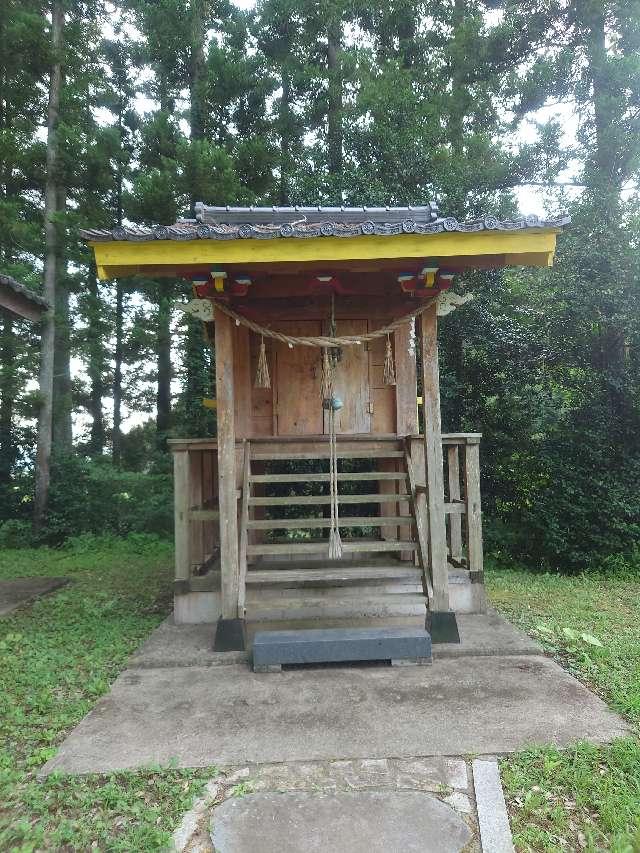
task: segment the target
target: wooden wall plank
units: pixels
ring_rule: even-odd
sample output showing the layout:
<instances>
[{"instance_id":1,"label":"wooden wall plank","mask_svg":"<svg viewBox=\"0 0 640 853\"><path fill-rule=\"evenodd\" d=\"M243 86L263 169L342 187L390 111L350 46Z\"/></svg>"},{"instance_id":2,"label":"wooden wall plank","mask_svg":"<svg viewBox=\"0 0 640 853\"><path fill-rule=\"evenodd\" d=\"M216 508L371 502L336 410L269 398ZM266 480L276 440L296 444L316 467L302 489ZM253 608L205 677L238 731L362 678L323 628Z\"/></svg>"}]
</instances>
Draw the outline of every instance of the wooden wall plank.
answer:
<instances>
[{"instance_id":1,"label":"wooden wall plank","mask_svg":"<svg viewBox=\"0 0 640 853\"><path fill-rule=\"evenodd\" d=\"M174 511L175 539L174 543L175 553L175 577L177 581L190 579L190 547L188 514L189 510L189 453L185 451L176 451L174 455Z\"/></svg>"},{"instance_id":2,"label":"wooden wall plank","mask_svg":"<svg viewBox=\"0 0 640 853\"><path fill-rule=\"evenodd\" d=\"M480 481L479 443L465 445L464 458L464 480L466 511L465 517L467 546L467 568L473 572L483 572L483 550Z\"/></svg>"},{"instance_id":3,"label":"wooden wall plank","mask_svg":"<svg viewBox=\"0 0 640 853\"><path fill-rule=\"evenodd\" d=\"M275 420L274 415L274 389L277 383L276 369L273 340L265 338L265 347L271 382L271 387L266 389L252 387L257 370L261 338L257 335L250 334L250 350L251 362L250 373L252 386L251 391L251 437L261 437L274 435Z\"/></svg>"},{"instance_id":4,"label":"wooden wall plank","mask_svg":"<svg viewBox=\"0 0 640 853\"><path fill-rule=\"evenodd\" d=\"M247 438L251 432L252 396L252 383L250 345L250 332L246 327L233 324L234 340L234 400L235 432L238 439Z\"/></svg>"},{"instance_id":5,"label":"wooden wall plank","mask_svg":"<svg viewBox=\"0 0 640 853\"><path fill-rule=\"evenodd\" d=\"M343 402L343 408L336 414L336 434L359 434L371 432L371 415L369 411L370 396L369 391L369 355L364 345L343 347L342 356L336 367L334 383L334 392ZM337 322L337 335L352 335L365 334L368 330L368 320L344 320ZM324 432L329 433L328 413L324 415Z\"/></svg>"},{"instance_id":6,"label":"wooden wall plank","mask_svg":"<svg viewBox=\"0 0 640 853\"><path fill-rule=\"evenodd\" d=\"M214 468L215 452L207 450L202 450L202 496L203 504L207 506L212 506L217 499L217 476ZM204 524L203 543L204 554L207 560L212 553L215 547L218 543L219 537L219 521L209 522Z\"/></svg>"},{"instance_id":7,"label":"wooden wall plank","mask_svg":"<svg viewBox=\"0 0 640 853\"><path fill-rule=\"evenodd\" d=\"M448 467L448 479L449 501L454 502L460 499L461 494L460 489L460 480L459 445L450 445L447 447ZM462 554L462 521L460 515L455 512L449 515L449 533L450 555L453 560L460 561Z\"/></svg>"},{"instance_id":8,"label":"wooden wall plank","mask_svg":"<svg viewBox=\"0 0 640 853\"><path fill-rule=\"evenodd\" d=\"M202 507L203 501L203 456L205 452L194 450L189 453L189 509ZM204 522L192 520L189 525L190 547L190 559L192 568L201 565L204 561Z\"/></svg>"},{"instance_id":9,"label":"wooden wall plank","mask_svg":"<svg viewBox=\"0 0 640 853\"><path fill-rule=\"evenodd\" d=\"M276 404L277 408L277 435L292 435L323 433L323 417L321 395L321 368L320 349L302 346L291 349L287 344L278 342L275 348L277 368ZM278 322L278 330L294 336L312 336L321 334L321 323L316 321Z\"/></svg>"}]
</instances>

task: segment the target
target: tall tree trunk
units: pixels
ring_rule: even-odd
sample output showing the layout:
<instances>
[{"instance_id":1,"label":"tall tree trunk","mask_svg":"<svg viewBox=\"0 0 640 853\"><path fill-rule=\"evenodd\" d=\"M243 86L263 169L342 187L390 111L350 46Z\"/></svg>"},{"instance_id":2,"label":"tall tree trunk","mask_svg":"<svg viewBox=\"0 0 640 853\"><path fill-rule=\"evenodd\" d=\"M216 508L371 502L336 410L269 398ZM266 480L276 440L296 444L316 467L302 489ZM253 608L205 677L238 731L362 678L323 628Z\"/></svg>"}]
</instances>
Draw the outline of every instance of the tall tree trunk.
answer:
<instances>
[{"instance_id":1,"label":"tall tree trunk","mask_svg":"<svg viewBox=\"0 0 640 853\"><path fill-rule=\"evenodd\" d=\"M327 60L328 82L327 118L328 138L328 164L329 172L332 177L333 202L339 205L342 201L343 143L343 87L341 54L342 44L342 22L340 18L332 16L327 28Z\"/></svg>"},{"instance_id":2,"label":"tall tree trunk","mask_svg":"<svg viewBox=\"0 0 640 853\"><path fill-rule=\"evenodd\" d=\"M64 238L60 228L56 249L58 256L56 265L57 273L55 303L54 370L53 393L53 405L52 450L53 454L68 455L72 450L72 420L71 415L73 406L70 361L71 353L69 303L69 289L65 266L62 261L62 253L64 249ZM59 213L66 208L66 189L58 186L58 196L57 209Z\"/></svg>"},{"instance_id":3,"label":"tall tree trunk","mask_svg":"<svg viewBox=\"0 0 640 853\"><path fill-rule=\"evenodd\" d=\"M199 141L205 139L206 89L206 72L204 48L206 35L205 16L206 3L202 0L191 0L191 19L189 76L190 96L190 135L192 141Z\"/></svg>"},{"instance_id":4,"label":"tall tree trunk","mask_svg":"<svg viewBox=\"0 0 640 853\"><path fill-rule=\"evenodd\" d=\"M121 280L117 279L115 285L116 290L115 321L115 342L113 384L112 388L113 406L112 449L112 460L115 465L119 465L121 461L122 445L122 437L121 426L122 422L123 342L124 307L124 290ZM116 190L116 222L118 226L122 226L123 216L123 143L124 136L123 117L125 107L124 98L121 93L118 108L119 149L117 161Z\"/></svg>"},{"instance_id":5,"label":"tall tree trunk","mask_svg":"<svg viewBox=\"0 0 640 853\"><path fill-rule=\"evenodd\" d=\"M191 0L191 10L190 79L190 136L192 145L200 143L205 137L206 93L206 71L204 50L206 35L206 0ZM194 412L192 389L202 384L201 375L207 372L204 334L202 324L196 321L188 321L185 348L185 378L184 389L186 421L185 425L191 435L199 435L199 413ZM191 216L195 216L198 187L193 185L190 189ZM199 399L196 404L201 408L201 403ZM197 147L194 156L198 156Z\"/></svg>"},{"instance_id":6,"label":"tall tree trunk","mask_svg":"<svg viewBox=\"0 0 640 853\"><path fill-rule=\"evenodd\" d=\"M627 243L627 238L619 233L622 217L620 196L623 177L622 160L615 129L619 122L622 99L618 83L609 65L604 4L598 0L587 0L579 6L580 20L586 27L586 41L587 71L592 87L595 142L586 178L594 202L597 206L599 225L593 232L597 247L597 269L593 273L596 306L600 315L595 367L600 369L607 389L612 428L618 427L618 414L625 408L625 382L624 331L620 324L616 297L601 288L602 282L607 282L608 286L624 287L624 274L617 269L616 258L621 242Z\"/></svg>"},{"instance_id":7,"label":"tall tree trunk","mask_svg":"<svg viewBox=\"0 0 640 853\"><path fill-rule=\"evenodd\" d=\"M286 206L290 204L289 187L292 156L291 158L291 125L292 121L291 108L291 83L290 76L285 66L285 62L283 59L281 75L282 93L279 108L280 164L279 195L279 205Z\"/></svg>"},{"instance_id":8,"label":"tall tree trunk","mask_svg":"<svg viewBox=\"0 0 640 853\"><path fill-rule=\"evenodd\" d=\"M106 330L101 316L102 310L97 273L95 262L92 261L89 268L88 285L89 326L88 357L88 373L90 382L89 405L89 413L91 417L90 452L92 456L99 456L104 452L105 440L105 425L102 399L105 394L105 386L104 377L106 366L106 360L104 344Z\"/></svg>"},{"instance_id":9,"label":"tall tree trunk","mask_svg":"<svg viewBox=\"0 0 640 853\"><path fill-rule=\"evenodd\" d=\"M112 460L115 465L119 465L121 460L122 444L122 436L121 429L122 417L123 339L124 305L124 295L122 282L117 279L116 284L115 333L114 367L113 382L113 421L112 444Z\"/></svg>"},{"instance_id":10,"label":"tall tree trunk","mask_svg":"<svg viewBox=\"0 0 640 853\"><path fill-rule=\"evenodd\" d=\"M587 27L587 48L588 72L592 84L595 133L595 146L593 152L594 174L592 179L596 185L594 189L606 197L601 200L608 206L613 206L616 215L618 210L620 188L616 166L619 152L616 150L614 125L619 116L615 114L619 93L614 80L609 72L606 42L606 26L604 4L599 0L586 0L581 14ZM605 208L605 213L611 212Z\"/></svg>"},{"instance_id":11,"label":"tall tree trunk","mask_svg":"<svg viewBox=\"0 0 640 853\"><path fill-rule=\"evenodd\" d=\"M464 24L467 11L467 0L454 0L452 15L452 24L453 36L449 47L451 87L447 124L447 136L454 159L454 165L459 176L464 173L460 167L464 164L465 146L464 120L467 110L469 95L465 80L465 71L467 60L464 42ZM447 209L453 216L463 219L466 214L466 187L459 179L447 195Z\"/></svg>"},{"instance_id":12,"label":"tall tree trunk","mask_svg":"<svg viewBox=\"0 0 640 853\"><path fill-rule=\"evenodd\" d=\"M56 220L59 199L58 184L58 129L60 100L62 85L62 54L64 31L64 10L62 0L53 0L51 31L52 65L50 75L48 108L44 223L45 243L45 254L43 275L44 283L43 294L53 307L56 301L56 286L58 259L58 226ZM46 518L50 478L50 462L52 443L53 390L55 331L54 317L52 313L43 320L41 343L41 361L39 374L40 396L41 402L38 423L34 520L36 530L42 529Z\"/></svg>"},{"instance_id":13,"label":"tall tree trunk","mask_svg":"<svg viewBox=\"0 0 640 853\"><path fill-rule=\"evenodd\" d=\"M14 322L11 316L5 313L0 342L0 483L8 484L13 468L17 454L13 428L14 400L17 392L14 360L16 356L16 340L14 332Z\"/></svg>"},{"instance_id":14,"label":"tall tree trunk","mask_svg":"<svg viewBox=\"0 0 640 853\"><path fill-rule=\"evenodd\" d=\"M157 351L157 393L156 400L157 410L156 425L158 446L163 450L166 445L167 435L170 427L171 405L171 332L170 328L171 314L171 299L163 292L158 302L156 353Z\"/></svg>"}]
</instances>

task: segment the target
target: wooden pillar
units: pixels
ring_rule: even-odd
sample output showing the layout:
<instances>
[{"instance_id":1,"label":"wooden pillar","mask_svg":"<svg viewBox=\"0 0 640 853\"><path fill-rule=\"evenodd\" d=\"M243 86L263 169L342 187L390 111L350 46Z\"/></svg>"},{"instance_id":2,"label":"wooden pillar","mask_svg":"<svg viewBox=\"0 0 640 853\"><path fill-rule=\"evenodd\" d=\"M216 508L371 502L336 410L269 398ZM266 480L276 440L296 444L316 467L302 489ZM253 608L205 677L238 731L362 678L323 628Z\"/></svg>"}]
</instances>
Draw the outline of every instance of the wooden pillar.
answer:
<instances>
[{"instance_id":1,"label":"wooden pillar","mask_svg":"<svg viewBox=\"0 0 640 853\"><path fill-rule=\"evenodd\" d=\"M415 435L418 431L417 408L416 404L417 388L417 372L415 354L411 351L412 343L412 324L408 322L394 332L394 348L396 379L396 434L403 436ZM407 540L411 538L411 527L404 527L400 526L398 533L400 540ZM398 507L398 515L409 515L410 510L408 502L399 502ZM411 552L403 552L400 557L405 560L412 560L414 556ZM400 470L400 466L396 465L396 470Z\"/></svg>"},{"instance_id":2,"label":"wooden pillar","mask_svg":"<svg viewBox=\"0 0 640 853\"><path fill-rule=\"evenodd\" d=\"M174 468L174 511L175 541L175 586L176 592L188 592L188 584L190 576L190 533L189 512L190 484L189 455L187 451L182 450L174 452L173 456Z\"/></svg>"},{"instance_id":3,"label":"wooden pillar","mask_svg":"<svg viewBox=\"0 0 640 853\"><path fill-rule=\"evenodd\" d=\"M440 612L449 611L447 551L444 505L443 466L440 403L437 333L437 306L434 302L420 317L423 388L424 438L427 496L427 514L429 554L433 587L433 610Z\"/></svg>"},{"instance_id":4,"label":"wooden pillar","mask_svg":"<svg viewBox=\"0 0 640 853\"><path fill-rule=\"evenodd\" d=\"M459 502L461 496L460 485L459 444L448 445L448 472L449 500L453 503ZM449 514L450 536L450 553L452 560L460 562L462 555L462 523L460 514L454 512Z\"/></svg>"},{"instance_id":5,"label":"wooden pillar","mask_svg":"<svg viewBox=\"0 0 640 853\"><path fill-rule=\"evenodd\" d=\"M218 463L218 491L220 522L221 596L222 620L238 620L238 609L239 578L238 571L238 536L236 490L236 462L234 405L233 320L219 310L215 316L215 341Z\"/></svg>"},{"instance_id":6,"label":"wooden pillar","mask_svg":"<svg viewBox=\"0 0 640 853\"><path fill-rule=\"evenodd\" d=\"M466 511L465 517L466 527L467 555L467 567L470 572L483 572L483 552L481 506L480 483L479 441L469 442L465 445L464 464L464 480Z\"/></svg>"},{"instance_id":7,"label":"wooden pillar","mask_svg":"<svg viewBox=\"0 0 640 853\"><path fill-rule=\"evenodd\" d=\"M416 403L417 391L417 375L415 355L410 349L412 344L412 323L406 323L394 333L395 366L397 383L396 388L396 433L403 436L418 434L418 428L417 407Z\"/></svg>"}]
</instances>

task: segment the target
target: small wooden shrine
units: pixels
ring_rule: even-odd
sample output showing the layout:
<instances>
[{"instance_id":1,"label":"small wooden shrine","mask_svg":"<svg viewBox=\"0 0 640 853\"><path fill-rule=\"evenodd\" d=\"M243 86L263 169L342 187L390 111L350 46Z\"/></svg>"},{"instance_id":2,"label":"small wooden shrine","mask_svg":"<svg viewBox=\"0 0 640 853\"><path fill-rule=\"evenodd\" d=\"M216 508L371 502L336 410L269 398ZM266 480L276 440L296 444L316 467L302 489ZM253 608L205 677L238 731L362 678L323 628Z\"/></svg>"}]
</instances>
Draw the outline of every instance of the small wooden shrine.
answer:
<instances>
[{"instance_id":1,"label":"small wooden shrine","mask_svg":"<svg viewBox=\"0 0 640 853\"><path fill-rule=\"evenodd\" d=\"M178 622L217 622L217 648L242 648L245 624L278 627L422 623L431 627L433 639L456 639L455 612L482 612L484 607L479 461L480 434L441 433L437 322L473 296L451 290L456 275L470 269L552 265L557 235L567 219L544 221L531 217L504 222L491 217L464 223L439 216L435 206L387 208L237 208L197 205L197 218L155 228L127 227L82 232L94 248L98 274L102 279L135 274L184 277L193 283L193 300L182 306L215 342L216 437L172 440L175 478L175 617Z\"/></svg>"}]
</instances>

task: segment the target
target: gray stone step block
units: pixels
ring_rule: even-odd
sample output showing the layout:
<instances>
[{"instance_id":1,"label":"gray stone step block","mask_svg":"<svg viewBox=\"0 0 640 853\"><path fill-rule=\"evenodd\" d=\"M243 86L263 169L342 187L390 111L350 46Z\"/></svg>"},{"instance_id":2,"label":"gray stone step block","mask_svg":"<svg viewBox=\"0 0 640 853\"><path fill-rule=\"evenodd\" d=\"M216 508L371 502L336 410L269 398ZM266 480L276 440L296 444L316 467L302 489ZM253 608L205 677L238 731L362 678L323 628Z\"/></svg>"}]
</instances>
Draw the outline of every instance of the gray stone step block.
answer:
<instances>
[{"instance_id":1,"label":"gray stone step block","mask_svg":"<svg viewBox=\"0 0 640 853\"><path fill-rule=\"evenodd\" d=\"M431 639L428 631L418 628L393 627L389 628L351 628L311 629L295 631L260 631L255 634L253 642L253 671L269 671L268 668L289 664L322 663L354 661L385 660L405 660L426 662L431 660Z\"/></svg>"}]
</instances>

